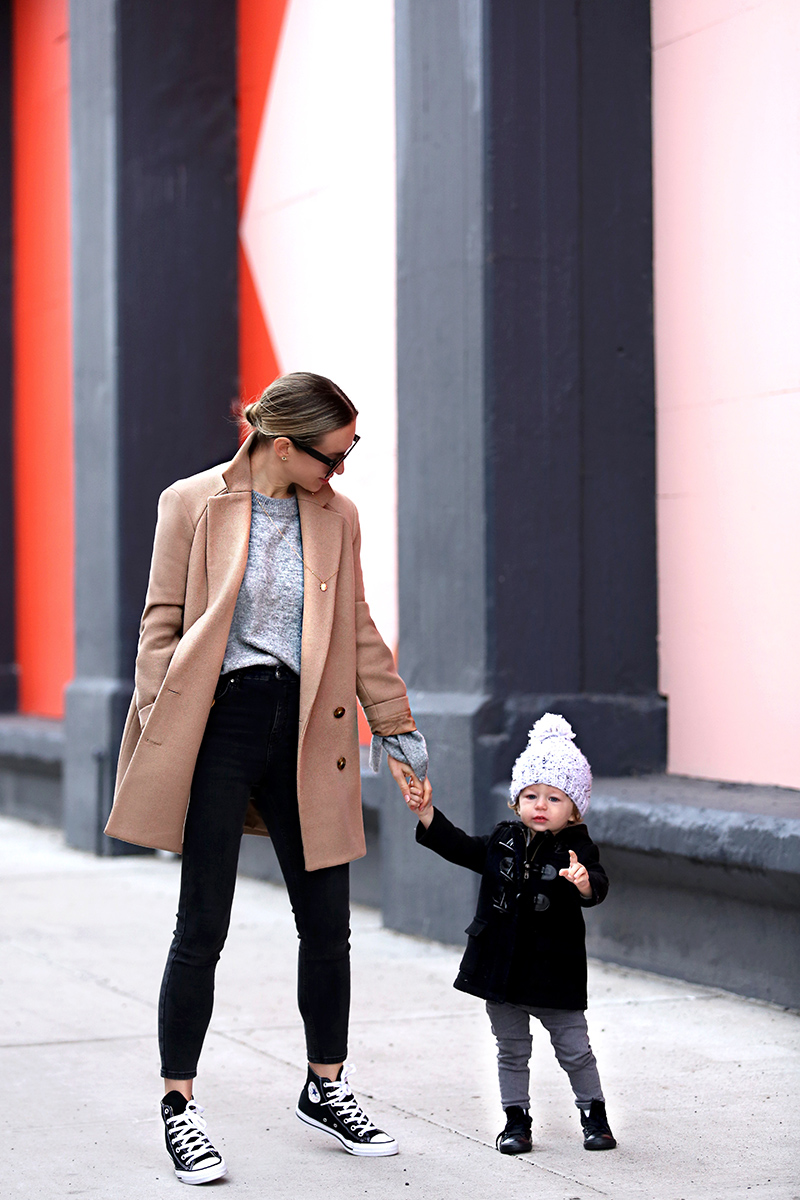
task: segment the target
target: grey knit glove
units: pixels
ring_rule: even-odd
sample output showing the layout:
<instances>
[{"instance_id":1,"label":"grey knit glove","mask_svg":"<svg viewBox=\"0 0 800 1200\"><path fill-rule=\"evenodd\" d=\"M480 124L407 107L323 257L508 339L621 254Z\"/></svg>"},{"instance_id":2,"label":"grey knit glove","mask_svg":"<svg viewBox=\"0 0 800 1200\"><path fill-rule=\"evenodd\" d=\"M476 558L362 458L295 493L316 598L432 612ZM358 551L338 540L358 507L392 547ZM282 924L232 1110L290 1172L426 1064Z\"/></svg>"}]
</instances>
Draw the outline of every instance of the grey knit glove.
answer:
<instances>
[{"instance_id":1,"label":"grey knit glove","mask_svg":"<svg viewBox=\"0 0 800 1200\"><path fill-rule=\"evenodd\" d=\"M370 767L376 774L379 770L383 750L393 758L410 767L416 777L422 782L426 779L428 768L428 754L425 738L418 730L391 736L373 735L370 750Z\"/></svg>"}]
</instances>

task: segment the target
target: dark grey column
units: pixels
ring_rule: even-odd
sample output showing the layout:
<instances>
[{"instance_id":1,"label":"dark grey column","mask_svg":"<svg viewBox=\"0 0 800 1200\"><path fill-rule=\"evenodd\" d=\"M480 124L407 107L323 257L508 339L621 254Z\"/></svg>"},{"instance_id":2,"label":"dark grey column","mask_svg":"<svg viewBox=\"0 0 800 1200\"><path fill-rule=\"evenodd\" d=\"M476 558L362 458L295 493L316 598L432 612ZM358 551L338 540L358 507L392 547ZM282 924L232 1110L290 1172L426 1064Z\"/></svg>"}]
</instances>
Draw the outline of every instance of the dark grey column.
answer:
<instances>
[{"instance_id":1,"label":"dark grey column","mask_svg":"<svg viewBox=\"0 0 800 1200\"><path fill-rule=\"evenodd\" d=\"M540 0L401 1L397 4L399 513L401 670L411 689L415 713L430 742L437 803L467 829L483 832L497 818L490 785L506 778L534 719L549 708L566 714L597 771L612 775L664 766L664 702L656 695L656 647L650 156L649 8L645 0L625 0L609 8ZM385 916L391 926L459 938L473 882L413 847L402 816L390 805L383 819Z\"/></svg>"},{"instance_id":2,"label":"dark grey column","mask_svg":"<svg viewBox=\"0 0 800 1200\"><path fill-rule=\"evenodd\" d=\"M430 742L437 803L460 825L473 829L476 797L491 783L478 739L490 707L488 561L486 507L487 432L485 415L484 86L483 6L480 0L399 0L396 6L397 47L398 263L398 349L399 551L402 580L400 586L400 668L409 686L416 720ZM475 879L414 846L413 822L392 790L381 814L384 921L390 926L453 940L462 931L453 926L454 914L467 913L475 895Z\"/></svg>"},{"instance_id":3,"label":"dark grey column","mask_svg":"<svg viewBox=\"0 0 800 1200\"><path fill-rule=\"evenodd\" d=\"M657 699L657 619L655 519L655 429L653 333L650 5L639 0L619 0L609 11L587 0L581 4L579 33L581 116L580 145L581 205L581 359L583 488L582 585L582 692L613 694L629 722L631 744L624 748L615 738L616 771L660 763L664 747L652 739L662 736L664 712ZM647 698L654 706L649 735L622 700L625 695Z\"/></svg>"},{"instance_id":4,"label":"dark grey column","mask_svg":"<svg viewBox=\"0 0 800 1200\"><path fill-rule=\"evenodd\" d=\"M131 687L123 676L120 652L117 434L118 346L117 301L117 0L101 0L89 6L77 1L70 10L72 278L75 458L75 677L66 691L66 750L64 778L64 823L68 844L103 853L102 823L109 808L114 750Z\"/></svg>"},{"instance_id":5,"label":"dark grey column","mask_svg":"<svg viewBox=\"0 0 800 1200\"><path fill-rule=\"evenodd\" d=\"M236 55L235 0L196 0L191 4L165 4L160 0L123 0L119 5L120 92L119 97L119 315L120 329L119 408L120 531L125 545L120 560L121 636L125 675L132 671L151 550L158 494L174 480L203 470L236 452L237 429L230 412L238 394Z\"/></svg>"},{"instance_id":6,"label":"dark grey column","mask_svg":"<svg viewBox=\"0 0 800 1200\"><path fill-rule=\"evenodd\" d=\"M17 674L15 648L14 597L14 576L12 416L12 330L11 253L12 203L11 180L12 158L11 123L11 4L0 4L0 565L0 707L0 712L15 711L17 703Z\"/></svg>"},{"instance_id":7,"label":"dark grey column","mask_svg":"<svg viewBox=\"0 0 800 1200\"><path fill-rule=\"evenodd\" d=\"M492 600L492 690L503 698L505 740L494 771L505 778L534 718L551 707L570 718L597 773L615 775L663 768L665 753L665 708L656 690L655 428L653 370L649 6L641 0L626 0L608 7L518 2L487 6L486 93L486 419L492 429L487 513L493 557L487 581Z\"/></svg>"},{"instance_id":8,"label":"dark grey column","mask_svg":"<svg viewBox=\"0 0 800 1200\"><path fill-rule=\"evenodd\" d=\"M76 676L66 693L65 828L69 844L110 854L125 848L101 835L110 805L119 738L132 687L132 669L145 590L158 493L172 481L227 457L237 444L229 409L237 387L236 306L235 7L226 0L204 0L188 9L144 0L101 0L89 6L76 0L71 4L73 293L75 386L76 559Z\"/></svg>"}]
</instances>

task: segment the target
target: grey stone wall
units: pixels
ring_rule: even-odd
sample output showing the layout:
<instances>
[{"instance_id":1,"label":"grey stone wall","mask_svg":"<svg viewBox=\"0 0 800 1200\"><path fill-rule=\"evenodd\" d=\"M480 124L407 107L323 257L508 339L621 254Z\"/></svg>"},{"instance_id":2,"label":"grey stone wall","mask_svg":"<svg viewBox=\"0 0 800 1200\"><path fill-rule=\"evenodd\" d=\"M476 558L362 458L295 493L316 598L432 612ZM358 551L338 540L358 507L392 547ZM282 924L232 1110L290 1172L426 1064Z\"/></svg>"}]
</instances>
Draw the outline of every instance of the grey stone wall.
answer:
<instances>
[{"instance_id":1,"label":"grey stone wall","mask_svg":"<svg viewBox=\"0 0 800 1200\"><path fill-rule=\"evenodd\" d=\"M130 697L139 621L144 602L158 495L170 483L231 455L238 439L229 411L237 393L237 305L236 86L234 10L226 0L200 0L192 5L165 5L155 0L74 0L70 9L75 457L76 613L76 675L67 689L63 819L69 844L110 854L139 851L100 834L110 809L119 739Z\"/></svg>"},{"instance_id":2,"label":"grey stone wall","mask_svg":"<svg viewBox=\"0 0 800 1200\"><path fill-rule=\"evenodd\" d=\"M399 601L401 673L409 686L414 713L433 750L432 772L439 804L468 831L483 827L492 784L507 777L534 720L548 709L565 713L596 770L613 775L664 768L667 706L657 692L649 5L643 0L596 7L521 0L492 5L488 0L397 0ZM382 876L385 920L394 927L454 941L474 895L475 882L429 862L424 872L403 841L403 815L391 807L384 812Z\"/></svg>"}]
</instances>

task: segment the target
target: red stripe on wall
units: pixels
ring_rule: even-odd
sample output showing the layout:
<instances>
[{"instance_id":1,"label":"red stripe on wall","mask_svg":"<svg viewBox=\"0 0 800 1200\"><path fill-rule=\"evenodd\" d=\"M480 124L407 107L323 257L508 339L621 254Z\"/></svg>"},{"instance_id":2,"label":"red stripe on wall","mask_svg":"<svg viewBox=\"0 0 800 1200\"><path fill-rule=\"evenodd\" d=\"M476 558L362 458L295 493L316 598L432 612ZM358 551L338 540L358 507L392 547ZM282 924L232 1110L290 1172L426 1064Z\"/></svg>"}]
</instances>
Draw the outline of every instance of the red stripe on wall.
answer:
<instances>
[{"instance_id":1,"label":"red stripe on wall","mask_svg":"<svg viewBox=\"0 0 800 1200\"><path fill-rule=\"evenodd\" d=\"M239 333L240 355L240 394L245 403L254 400L267 385L281 373L245 254L240 244L239 251Z\"/></svg>"},{"instance_id":2,"label":"red stripe on wall","mask_svg":"<svg viewBox=\"0 0 800 1200\"><path fill-rule=\"evenodd\" d=\"M271 77L288 0L238 0L238 112L239 134L239 206L240 216L244 205ZM279 374L280 369L246 258L240 246L239 263L239 300L240 394L245 401L251 400Z\"/></svg>"},{"instance_id":3,"label":"red stripe on wall","mask_svg":"<svg viewBox=\"0 0 800 1200\"><path fill-rule=\"evenodd\" d=\"M14 466L17 644L21 711L55 717L63 715L63 688L73 675L73 473L70 286L68 0L13 0L12 19L13 248Z\"/></svg>"}]
</instances>

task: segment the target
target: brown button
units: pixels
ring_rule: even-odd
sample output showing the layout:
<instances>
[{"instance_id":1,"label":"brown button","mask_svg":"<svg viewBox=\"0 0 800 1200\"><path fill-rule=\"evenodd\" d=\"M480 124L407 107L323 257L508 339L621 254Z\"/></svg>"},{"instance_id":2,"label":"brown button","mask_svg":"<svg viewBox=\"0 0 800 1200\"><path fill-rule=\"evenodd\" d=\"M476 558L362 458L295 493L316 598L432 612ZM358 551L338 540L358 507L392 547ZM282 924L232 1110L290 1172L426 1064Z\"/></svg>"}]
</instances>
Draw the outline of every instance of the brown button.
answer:
<instances>
[{"instance_id":1,"label":"brown button","mask_svg":"<svg viewBox=\"0 0 800 1200\"><path fill-rule=\"evenodd\" d=\"M333 713L334 717L338 719L345 715L345 708L340 706L335 709Z\"/></svg>"},{"instance_id":2,"label":"brown button","mask_svg":"<svg viewBox=\"0 0 800 1200\"><path fill-rule=\"evenodd\" d=\"M337 762L337 766L340 771L346 767L346 757L340 757Z\"/></svg>"}]
</instances>

